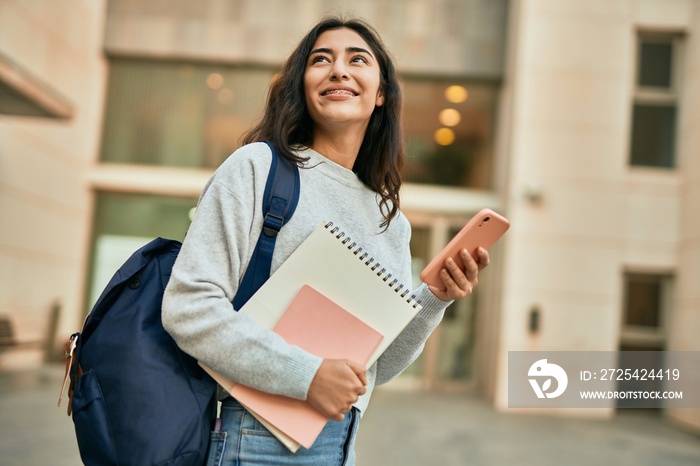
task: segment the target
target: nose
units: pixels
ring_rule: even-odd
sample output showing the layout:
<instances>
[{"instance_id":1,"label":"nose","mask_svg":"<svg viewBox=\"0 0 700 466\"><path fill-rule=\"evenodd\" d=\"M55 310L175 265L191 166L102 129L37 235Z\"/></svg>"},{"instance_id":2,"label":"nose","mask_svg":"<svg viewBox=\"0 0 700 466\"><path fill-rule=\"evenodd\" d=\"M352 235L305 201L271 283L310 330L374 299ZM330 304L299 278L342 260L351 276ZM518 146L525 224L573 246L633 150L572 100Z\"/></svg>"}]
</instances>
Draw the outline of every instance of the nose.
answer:
<instances>
[{"instance_id":1,"label":"nose","mask_svg":"<svg viewBox=\"0 0 700 466\"><path fill-rule=\"evenodd\" d=\"M330 75L331 80L341 80L348 79L348 73L345 65L342 60L336 60L333 64L331 70L331 77Z\"/></svg>"}]
</instances>

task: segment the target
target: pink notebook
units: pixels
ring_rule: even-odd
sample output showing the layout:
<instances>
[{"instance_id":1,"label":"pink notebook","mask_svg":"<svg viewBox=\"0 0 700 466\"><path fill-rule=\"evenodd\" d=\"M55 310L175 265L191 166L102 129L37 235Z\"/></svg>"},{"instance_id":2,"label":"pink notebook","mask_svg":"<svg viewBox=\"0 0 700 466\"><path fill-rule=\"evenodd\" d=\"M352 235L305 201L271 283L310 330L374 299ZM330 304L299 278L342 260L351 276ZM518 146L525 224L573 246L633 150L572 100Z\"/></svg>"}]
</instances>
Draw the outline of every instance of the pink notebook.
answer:
<instances>
[{"instance_id":1,"label":"pink notebook","mask_svg":"<svg viewBox=\"0 0 700 466\"><path fill-rule=\"evenodd\" d=\"M289 343L300 347L313 354L326 359L348 359L364 366L383 338L381 334L342 308L308 285L304 285L273 329ZM231 390L231 395L257 415L306 448L310 448L328 420L307 402L293 399L284 396L268 394L237 383Z\"/></svg>"}]
</instances>

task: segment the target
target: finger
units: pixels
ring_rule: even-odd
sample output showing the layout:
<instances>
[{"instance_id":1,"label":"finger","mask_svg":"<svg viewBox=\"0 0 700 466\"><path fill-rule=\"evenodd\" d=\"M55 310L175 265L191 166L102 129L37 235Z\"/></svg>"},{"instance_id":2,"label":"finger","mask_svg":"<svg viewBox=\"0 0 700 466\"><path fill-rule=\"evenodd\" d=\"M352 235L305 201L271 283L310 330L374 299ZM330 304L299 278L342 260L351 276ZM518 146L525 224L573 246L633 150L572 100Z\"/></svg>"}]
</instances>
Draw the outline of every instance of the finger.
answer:
<instances>
[{"instance_id":1,"label":"finger","mask_svg":"<svg viewBox=\"0 0 700 466\"><path fill-rule=\"evenodd\" d=\"M447 269L443 268L440 274L442 280L446 287L446 293L449 299L458 299L466 296L471 293L472 288L471 286L464 276L464 275L460 270L459 272L464 281L463 286L458 285L454 278Z\"/></svg>"},{"instance_id":2,"label":"finger","mask_svg":"<svg viewBox=\"0 0 700 466\"><path fill-rule=\"evenodd\" d=\"M365 367L354 362L346 359L346 363L359 379L363 386L366 386L367 384L366 370Z\"/></svg>"},{"instance_id":3,"label":"finger","mask_svg":"<svg viewBox=\"0 0 700 466\"><path fill-rule=\"evenodd\" d=\"M447 294L450 296L450 299L458 299L465 296L471 292L471 285L460 269L458 269L458 273L457 277L445 268L440 271L440 277L445 285ZM459 280L460 283L456 282Z\"/></svg>"},{"instance_id":4,"label":"finger","mask_svg":"<svg viewBox=\"0 0 700 466\"><path fill-rule=\"evenodd\" d=\"M450 277L459 289L464 289L470 286L469 278L463 270L464 269L460 268L452 258L448 258L446 262L446 268L449 273ZM465 258L462 258L463 263Z\"/></svg>"},{"instance_id":5,"label":"finger","mask_svg":"<svg viewBox=\"0 0 700 466\"><path fill-rule=\"evenodd\" d=\"M464 272L453 258L448 258L445 262L445 267L449 273L455 281L459 281L462 275L464 277Z\"/></svg>"},{"instance_id":6,"label":"finger","mask_svg":"<svg viewBox=\"0 0 700 466\"><path fill-rule=\"evenodd\" d=\"M479 269L483 269L484 268L490 264L490 256L488 252L485 248L481 247L480 246L477 250L478 261Z\"/></svg>"},{"instance_id":7,"label":"finger","mask_svg":"<svg viewBox=\"0 0 700 466\"><path fill-rule=\"evenodd\" d=\"M464 248L460 253L461 258L463 262L465 269L464 273L466 276L466 278L470 283L475 284L478 275L479 267L476 261L469 252Z\"/></svg>"}]
</instances>

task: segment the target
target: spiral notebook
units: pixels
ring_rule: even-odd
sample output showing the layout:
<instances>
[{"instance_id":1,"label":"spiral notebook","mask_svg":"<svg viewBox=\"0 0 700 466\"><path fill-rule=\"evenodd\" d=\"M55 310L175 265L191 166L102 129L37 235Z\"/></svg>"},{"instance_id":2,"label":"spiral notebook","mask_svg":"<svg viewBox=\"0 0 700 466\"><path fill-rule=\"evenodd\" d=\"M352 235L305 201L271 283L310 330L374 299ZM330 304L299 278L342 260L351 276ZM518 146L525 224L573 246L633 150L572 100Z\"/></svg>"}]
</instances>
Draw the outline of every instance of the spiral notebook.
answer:
<instances>
[{"instance_id":1,"label":"spiral notebook","mask_svg":"<svg viewBox=\"0 0 700 466\"><path fill-rule=\"evenodd\" d=\"M239 312L245 312L263 328L274 329L303 287L309 286L373 329L383 337L367 360L365 367L370 367L422 308L410 293L410 283L407 287L400 283L350 238L331 223L322 223L313 232L250 299ZM290 432L275 424L274 419L262 415L260 407L242 402L265 426L294 452L299 443L295 438L308 438L309 433L303 426L297 431ZM235 384L217 374L213 374L222 386L231 392Z\"/></svg>"},{"instance_id":2,"label":"spiral notebook","mask_svg":"<svg viewBox=\"0 0 700 466\"><path fill-rule=\"evenodd\" d=\"M313 232L250 299L239 312L247 313L262 327L272 330L303 285L310 286L382 334L384 338L368 361L367 367L374 363L398 335L420 310L421 306L410 293L411 284L401 284L361 247L331 222L320 224Z\"/></svg>"}]
</instances>

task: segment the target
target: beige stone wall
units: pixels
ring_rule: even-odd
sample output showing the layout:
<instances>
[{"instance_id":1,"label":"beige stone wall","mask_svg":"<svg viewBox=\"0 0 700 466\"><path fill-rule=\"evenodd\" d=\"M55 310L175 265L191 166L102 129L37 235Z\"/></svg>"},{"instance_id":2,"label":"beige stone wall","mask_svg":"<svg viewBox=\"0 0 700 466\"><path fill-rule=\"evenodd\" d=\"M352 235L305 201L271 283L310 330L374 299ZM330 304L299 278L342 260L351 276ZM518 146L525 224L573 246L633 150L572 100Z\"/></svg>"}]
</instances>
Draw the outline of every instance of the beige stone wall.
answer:
<instances>
[{"instance_id":1,"label":"beige stone wall","mask_svg":"<svg viewBox=\"0 0 700 466\"><path fill-rule=\"evenodd\" d=\"M337 13L366 19L378 30L395 56L403 72L468 75L489 78L499 78L501 74L504 38L502 33L507 13L508 2L503 0L464 0L457 2L435 2L431 0L357 0L350 3L338 0L241 0L234 2L227 0L205 0L198 2L175 0L168 2L130 2L126 0L115 0L109 3L109 20L105 42L108 52L168 57L193 57L212 60L279 64L285 59L305 33L324 15Z\"/></svg>"},{"instance_id":2,"label":"beige stone wall","mask_svg":"<svg viewBox=\"0 0 700 466\"><path fill-rule=\"evenodd\" d=\"M670 349L682 351L698 351L700 331L700 246L700 159L700 134L697 129L700 125L700 38L697 33L700 29L700 5L696 1L691 18L692 33L687 36L686 54L687 58L684 77L684 98L681 105L680 128L679 135L681 176L680 235L678 250L678 267L676 297L670 335ZM700 409L679 409L669 412L670 420L696 432L700 432Z\"/></svg>"},{"instance_id":3,"label":"beige stone wall","mask_svg":"<svg viewBox=\"0 0 700 466\"><path fill-rule=\"evenodd\" d=\"M507 408L507 351L512 350L617 350L619 346L624 270L674 271L683 276L691 265L677 269L681 230L689 237L693 226L681 220L691 211L681 177L682 169L669 171L634 168L627 165L635 66L635 35L637 28L688 31L694 2L683 0L566 0L522 0L513 2L509 65L504 85L504 107L510 111L501 127L509 128L501 147L508 155L506 187L507 211L513 225L504 242L507 255L503 279L503 302L498 343L498 362L494 394L497 407ZM540 309L540 330L535 335L527 332L528 315L533 306ZM571 409L571 415L610 416L607 410L581 412ZM540 202L530 202L525 193L540 192ZM670 334L670 344L679 337ZM681 277L679 287L688 281Z\"/></svg>"},{"instance_id":4,"label":"beige stone wall","mask_svg":"<svg viewBox=\"0 0 700 466\"><path fill-rule=\"evenodd\" d=\"M63 311L57 334L60 340L79 328L91 219L91 194L84 180L86 171L96 160L101 121L105 68L102 46L105 2L101 0L32 1L4 0L0 5L0 53L59 94L73 107L73 117L63 120L0 115L0 209L3 227L0 231L0 314L11 314L20 339L42 338L45 333L49 311L54 302L60 302ZM41 360L41 354L13 351L2 355L0 362L3 368L32 364Z\"/></svg>"}]
</instances>

